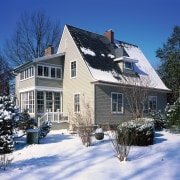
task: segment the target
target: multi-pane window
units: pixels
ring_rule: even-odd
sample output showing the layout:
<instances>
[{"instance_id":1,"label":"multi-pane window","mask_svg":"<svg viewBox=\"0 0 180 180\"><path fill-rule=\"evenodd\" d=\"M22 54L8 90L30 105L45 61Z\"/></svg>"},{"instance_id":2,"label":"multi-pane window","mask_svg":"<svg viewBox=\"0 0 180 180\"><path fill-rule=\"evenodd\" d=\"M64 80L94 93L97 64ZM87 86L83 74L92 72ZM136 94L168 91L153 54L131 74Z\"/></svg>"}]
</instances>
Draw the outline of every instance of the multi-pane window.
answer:
<instances>
[{"instance_id":1,"label":"multi-pane window","mask_svg":"<svg viewBox=\"0 0 180 180\"><path fill-rule=\"evenodd\" d=\"M37 109L38 113L43 113L44 111L44 92L42 91L38 91L37 94Z\"/></svg>"},{"instance_id":2,"label":"multi-pane window","mask_svg":"<svg viewBox=\"0 0 180 180\"><path fill-rule=\"evenodd\" d=\"M52 106L53 108L53 93L48 91L46 93L46 107L47 111L52 112L53 111Z\"/></svg>"},{"instance_id":3,"label":"multi-pane window","mask_svg":"<svg viewBox=\"0 0 180 180\"><path fill-rule=\"evenodd\" d=\"M21 94L21 112L28 109L28 92L24 92L22 93Z\"/></svg>"},{"instance_id":4,"label":"multi-pane window","mask_svg":"<svg viewBox=\"0 0 180 180\"><path fill-rule=\"evenodd\" d=\"M80 112L80 94L74 94L74 112Z\"/></svg>"},{"instance_id":5,"label":"multi-pane window","mask_svg":"<svg viewBox=\"0 0 180 180\"><path fill-rule=\"evenodd\" d=\"M111 105L111 109L113 113L122 113L123 111L123 95L120 93L111 93L111 100L112 104Z\"/></svg>"},{"instance_id":6,"label":"multi-pane window","mask_svg":"<svg viewBox=\"0 0 180 180\"><path fill-rule=\"evenodd\" d=\"M30 67L28 68L27 68L20 73L20 80L23 80L34 76L34 67Z\"/></svg>"},{"instance_id":7,"label":"multi-pane window","mask_svg":"<svg viewBox=\"0 0 180 180\"><path fill-rule=\"evenodd\" d=\"M61 110L61 92L44 91L38 91L37 94L37 109L38 113L52 112L56 112Z\"/></svg>"},{"instance_id":8,"label":"multi-pane window","mask_svg":"<svg viewBox=\"0 0 180 180\"><path fill-rule=\"evenodd\" d=\"M28 91L30 92L25 92L21 93L21 112L25 110L28 110L29 113L34 113L34 91Z\"/></svg>"},{"instance_id":9,"label":"multi-pane window","mask_svg":"<svg viewBox=\"0 0 180 180\"><path fill-rule=\"evenodd\" d=\"M29 94L29 113L33 113L34 111L34 91L30 91Z\"/></svg>"},{"instance_id":10,"label":"multi-pane window","mask_svg":"<svg viewBox=\"0 0 180 180\"><path fill-rule=\"evenodd\" d=\"M154 112L158 111L157 110L157 96L149 96L148 99L148 104L149 108L148 106L149 111Z\"/></svg>"},{"instance_id":11,"label":"multi-pane window","mask_svg":"<svg viewBox=\"0 0 180 180\"><path fill-rule=\"evenodd\" d=\"M61 106L60 102L61 104L61 99L60 92L54 92L54 110L56 113L59 109L60 111L60 104Z\"/></svg>"},{"instance_id":12,"label":"multi-pane window","mask_svg":"<svg viewBox=\"0 0 180 180\"><path fill-rule=\"evenodd\" d=\"M76 61L72 61L71 64L71 78L76 77Z\"/></svg>"},{"instance_id":13,"label":"multi-pane window","mask_svg":"<svg viewBox=\"0 0 180 180\"><path fill-rule=\"evenodd\" d=\"M60 67L54 67L48 66L38 65L37 71L38 69L37 75L43 77L56 78L61 79L62 77L62 68Z\"/></svg>"}]
</instances>

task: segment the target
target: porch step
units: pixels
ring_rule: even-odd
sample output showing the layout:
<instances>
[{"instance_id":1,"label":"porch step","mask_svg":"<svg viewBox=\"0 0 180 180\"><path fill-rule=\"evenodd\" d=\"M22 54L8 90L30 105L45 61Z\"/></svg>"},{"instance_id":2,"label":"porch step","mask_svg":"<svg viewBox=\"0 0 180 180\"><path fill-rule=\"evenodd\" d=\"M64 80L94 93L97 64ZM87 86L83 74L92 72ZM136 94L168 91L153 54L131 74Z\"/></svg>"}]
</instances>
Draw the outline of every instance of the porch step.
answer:
<instances>
[{"instance_id":1,"label":"porch step","mask_svg":"<svg viewBox=\"0 0 180 180\"><path fill-rule=\"evenodd\" d=\"M69 123L65 122L60 123L52 122L52 125L51 130L56 130L65 129L69 129Z\"/></svg>"}]
</instances>

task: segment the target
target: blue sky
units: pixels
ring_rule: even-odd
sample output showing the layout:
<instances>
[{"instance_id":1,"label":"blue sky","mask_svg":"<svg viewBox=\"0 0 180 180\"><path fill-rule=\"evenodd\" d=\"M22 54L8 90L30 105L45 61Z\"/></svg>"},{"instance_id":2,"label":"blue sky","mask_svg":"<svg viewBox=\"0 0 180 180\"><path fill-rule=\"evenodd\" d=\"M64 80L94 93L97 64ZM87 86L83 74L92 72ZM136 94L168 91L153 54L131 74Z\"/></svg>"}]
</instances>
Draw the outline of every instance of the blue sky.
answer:
<instances>
[{"instance_id":1,"label":"blue sky","mask_svg":"<svg viewBox=\"0 0 180 180\"><path fill-rule=\"evenodd\" d=\"M175 25L180 25L180 0L91 0L89 1L81 0L14 0L0 0L0 38L0 47L2 47L6 39L10 38L15 30L16 24L20 19L23 12L31 13L32 11L44 10L46 14L55 20L59 20L63 29L64 24L68 24L100 34L103 34L105 30L111 29L114 31L116 39L128 42L139 46L152 65L156 68L160 64L159 60L155 56L155 51L165 43L166 43L172 32Z\"/></svg>"}]
</instances>

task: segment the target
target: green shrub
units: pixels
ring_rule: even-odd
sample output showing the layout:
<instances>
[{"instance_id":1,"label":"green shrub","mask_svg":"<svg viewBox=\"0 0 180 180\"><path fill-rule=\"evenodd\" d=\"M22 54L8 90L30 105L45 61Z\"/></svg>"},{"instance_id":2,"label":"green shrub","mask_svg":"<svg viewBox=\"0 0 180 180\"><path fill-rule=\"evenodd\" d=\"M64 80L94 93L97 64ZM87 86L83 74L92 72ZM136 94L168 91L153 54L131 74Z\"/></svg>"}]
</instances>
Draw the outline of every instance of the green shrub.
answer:
<instances>
[{"instance_id":1,"label":"green shrub","mask_svg":"<svg viewBox=\"0 0 180 180\"><path fill-rule=\"evenodd\" d=\"M141 119L142 120L137 120L125 122L118 126L118 130L119 142L121 145L122 143L128 145L145 146L153 144L154 132L154 126L152 121L143 120Z\"/></svg>"},{"instance_id":2,"label":"green shrub","mask_svg":"<svg viewBox=\"0 0 180 180\"><path fill-rule=\"evenodd\" d=\"M166 124L167 128L171 129L171 128L175 127L179 129L180 131L180 98L172 105L167 104L166 108L165 109Z\"/></svg>"},{"instance_id":3,"label":"green shrub","mask_svg":"<svg viewBox=\"0 0 180 180\"><path fill-rule=\"evenodd\" d=\"M159 112L151 114L151 115L154 120L154 126L155 130L163 130L161 129L166 128L166 123L165 119L162 115L160 111Z\"/></svg>"}]
</instances>

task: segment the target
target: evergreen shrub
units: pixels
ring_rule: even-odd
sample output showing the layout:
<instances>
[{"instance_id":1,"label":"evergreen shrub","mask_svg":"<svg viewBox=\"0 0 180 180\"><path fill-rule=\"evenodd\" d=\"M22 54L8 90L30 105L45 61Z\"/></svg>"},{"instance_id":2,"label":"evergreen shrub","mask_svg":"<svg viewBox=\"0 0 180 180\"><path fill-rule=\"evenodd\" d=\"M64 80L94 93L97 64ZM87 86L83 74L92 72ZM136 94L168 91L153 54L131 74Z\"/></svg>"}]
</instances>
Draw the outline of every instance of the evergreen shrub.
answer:
<instances>
[{"instance_id":1,"label":"evergreen shrub","mask_svg":"<svg viewBox=\"0 0 180 180\"><path fill-rule=\"evenodd\" d=\"M166 123L165 119L162 115L160 111L156 112L158 113L152 113L151 115L154 121L154 126L155 130L163 130L161 129L166 128Z\"/></svg>"},{"instance_id":2,"label":"evergreen shrub","mask_svg":"<svg viewBox=\"0 0 180 180\"><path fill-rule=\"evenodd\" d=\"M180 130L180 98L178 98L176 102L175 100L175 103L172 105L167 104L166 108L165 109L166 125L168 129L170 129L175 128Z\"/></svg>"},{"instance_id":3,"label":"evergreen shrub","mask_svg":"<svg viewBox=\"0 0 180 180\"><path fill-rule=\"evenodd\" d=\"M124 122L120 125L119 125L117 129L118 131L119 144L125 143L125 144L129 146L132 145L141 146L145 146L153 144L154 132L154 125L152 121L148 121L143 119L138 119L140 120L134 120L126 122Z\"/></svg>"}]
</instances>

